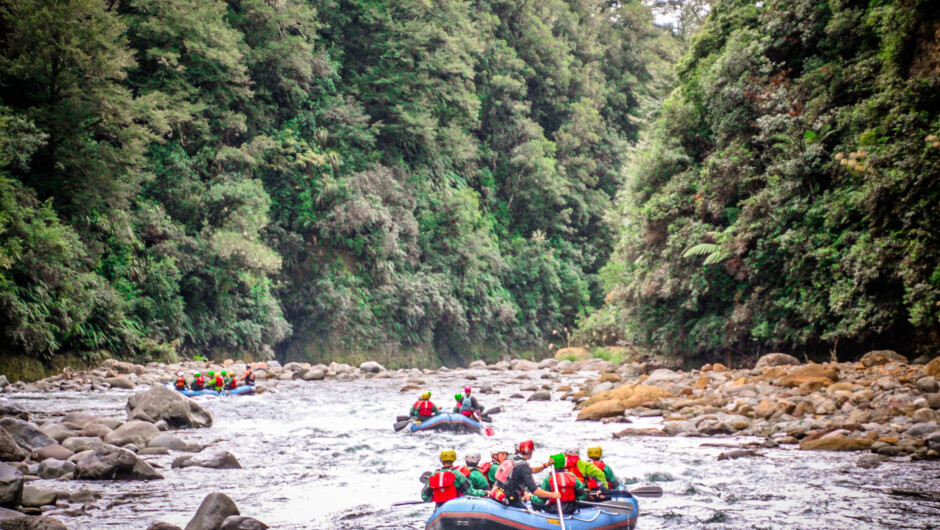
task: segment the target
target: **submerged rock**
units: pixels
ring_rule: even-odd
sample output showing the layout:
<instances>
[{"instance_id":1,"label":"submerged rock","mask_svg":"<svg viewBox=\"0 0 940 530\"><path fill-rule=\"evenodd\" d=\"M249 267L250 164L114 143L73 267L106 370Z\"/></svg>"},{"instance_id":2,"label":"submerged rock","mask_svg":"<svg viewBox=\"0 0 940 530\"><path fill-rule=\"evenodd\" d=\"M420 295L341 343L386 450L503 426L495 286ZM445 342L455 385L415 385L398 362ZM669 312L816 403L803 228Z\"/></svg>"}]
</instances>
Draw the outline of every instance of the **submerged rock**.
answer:
<instances>
[{"instance_id":1,"label":"submerged rock","mask_svg":"<svg viewBox=\"0 0 940 530\"><path fill-rule=\"evenodd\" d=\"M228 516L223 522L219 530L265 530L270 527L254 518L243 516Z\"/></svg>"},{"instance_id":2,"label":"submerged rock","mask_svg":"<svg viewBox=\"0 0 940 530\"><path fill-rule=\"evenodd\" d=\"M179 527L175 525L161 521L157 521L150 524L147 528L147 530L184 530Z\"/></svg>"},{"instance_id":3,"label":"submerged rock","mask_svg":"<svg viewBox=\"0 0 940 530\"><path fill-rule=\"evenodd\" d=\"M205 497L192 520L186 525L185 530L220 530L223 523L228 517L241 515L235 503L228 496L223 493L216 492L210 494Z\"/></svg>"},{"instance_id":4,"label":"submerged rock","mask_svg":"<svg viewBox=\"0 0 940 530\"><path fill-rule=\"evenodd\" d=\"M535 392L528 397L527 401L551 401L551 392L547 390L541 390Z\"/></svg>"},{"instance_id":5,"label":"submerged rock","mask_svg":"<svg viewBox=\"0 0 940 530\"><path fill-rule=\"evenodd\" d=\"M51 517L38 515L29 515L16 511L4 509L0 508L0 530L67 530L67 527L59 520Z\"/></svg>"}]
</instances>

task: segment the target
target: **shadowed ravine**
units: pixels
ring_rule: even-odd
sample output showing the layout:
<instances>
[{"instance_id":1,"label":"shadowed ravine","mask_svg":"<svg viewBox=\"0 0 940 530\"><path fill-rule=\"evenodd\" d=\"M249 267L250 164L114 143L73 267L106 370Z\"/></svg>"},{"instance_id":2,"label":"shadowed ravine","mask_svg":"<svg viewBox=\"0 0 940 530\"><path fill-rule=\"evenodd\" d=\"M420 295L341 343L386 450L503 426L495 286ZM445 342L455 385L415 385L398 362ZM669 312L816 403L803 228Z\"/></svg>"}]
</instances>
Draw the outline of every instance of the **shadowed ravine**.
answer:
<instances>
[{"instance_id":1,"label":"shadowed ravine","mask_svg":"<svg viewBox=\"0 0 940 530\"><path fill-rule=\"evenodd\" d=\"M213 428L178 432L185 440L212 443L235 454L244 470L168 469L174 455L145 458L163 467L166 480L149 482L36 481L40 488L74 491L85 488L101 491L104 496L78 518L58 515L69 528L144 528L157 519L185 527L206 494L218 490L230 496L242 512L277 528L421 528L432 511L430 504L390 508L393 502L418 499L420 472L432 469L442 448L455 448L461 461L466 451L477 450L487 457L491 449L529 438L536 442L536 462L568 446L603 445L606 459L621 479L662 486L666 494L660 499L641 499L639 528L859 528L863 527L932 528L940 518L940 461L910 463L907 458L889 459L877 469L865 470L853 465L861 453L800 451L792 447L760 450L766 456L717 462L716 456L728 448L701 446L705 443L741 443L745 438L610 438L623 426L574 421L570 401L530 402L509 397L523 386L541 378L544 370L525 373L469 370L428 375L398 373L392 378L281 384L277 393L201 401L215 420ZM494 416L495 437L436 433L392 433L394 417L407 411L417 392L398 392L407 376L426 380L437 404L452 406L453 394L465 384L492 383L495 393L478 396L485 406L503 406L504 413ZM45 412L78 410L123 419L127 392L18 394L15 401L40 416ZM595 373L586 372L573 375L553 375L561 383L578 382Z\"/></svg>"}]
</instances>

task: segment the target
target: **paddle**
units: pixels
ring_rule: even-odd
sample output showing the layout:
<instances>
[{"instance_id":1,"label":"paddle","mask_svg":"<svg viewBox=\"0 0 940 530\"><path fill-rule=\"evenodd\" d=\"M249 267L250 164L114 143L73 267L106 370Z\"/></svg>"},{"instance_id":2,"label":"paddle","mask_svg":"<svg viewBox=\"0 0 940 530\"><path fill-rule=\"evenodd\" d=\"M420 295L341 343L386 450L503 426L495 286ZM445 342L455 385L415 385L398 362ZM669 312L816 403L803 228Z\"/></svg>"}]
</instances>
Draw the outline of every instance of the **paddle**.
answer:
<instances>
[{"instance_id":1,"label":"paddle","mask_svg":"<svg viewBox=\"0 0 940 530\"><path fill-rule=\"evenodd\" d=\"M630 491L614 490L609 490L609 495L612 497L626 497L631 495L635 497L658 498L663 496L663 491L661 487L657 486L645 486Z\"/></svg>"},{"instance_id":2,"label":"paddle","mask_svg":"<svg viewBox=\"0 0 940 530\"><path fill-rule=\"evenodd\" d=\"M632 503L622 502L616 502L614 501L601 503L582 501L578 501L579 504L604 508L614 512L630 515L634 514L634 506Z\"/></svg>"},{"instance_id":3,"label":"paddle","mask_svg":"<svg viewBox=\"0 0 940 530\"><path fill-rule=\"evenodd\" d=\"M486 427L484 430L485 435L488 436L493 436L495 435L495 431L491 428L490 427Z\"/></svg>"},{"instance_id":4,"label":"paddle","mask_svg":"<svg viewBox=\"0 0 940 530\"><path fill-rule=\"evenodd\" d=\"M395 423L393 427L396 432L401 430L405 427L410 423L411 423L411 419L410 418L408 419L402 420Z\"/></svg>"},{"instance_id":5,"label":"paddle","mask_svg":"<svg viewBox=\"0 0 940 530\"><path fill-rule=\"evenodd\" d=\"M559 516L560 525L562 530L566 530L565 526L564 517L560 496L556 499ZM560 490L554 465L554 462L551 468L551 473L555 491L560 493Z\"/></svg>"},{"instance_id":6,"label":"paddle","mask_svg":"<svg viewBox=\"0 0 940 530\"><path fill-rule=\"evenodd\" d=\"M407 415L401 415L396 417L396 422L399 422L411 418L411 416Z\"/></svg>"},{"instance_id":7,"label":"paddle","mask_svg":"<svg viewBox=\"0 0 940 530\"><path fill-rule=\"evenodd\" d=\"M391 505L393 507L411 505L424 504L427 502L422 500L420 501L407 501L403 502L395 503Z\"/></svg>"}]
</instances>

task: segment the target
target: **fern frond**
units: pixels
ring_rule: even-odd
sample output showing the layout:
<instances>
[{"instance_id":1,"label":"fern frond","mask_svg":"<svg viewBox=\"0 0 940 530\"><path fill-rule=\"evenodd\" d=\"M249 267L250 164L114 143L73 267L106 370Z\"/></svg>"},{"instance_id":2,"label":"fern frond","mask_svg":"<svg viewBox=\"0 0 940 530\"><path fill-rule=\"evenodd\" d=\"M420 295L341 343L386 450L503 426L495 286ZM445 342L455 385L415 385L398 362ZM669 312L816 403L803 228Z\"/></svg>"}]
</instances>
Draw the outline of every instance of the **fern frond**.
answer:
<instances>
[{"instance_id":1,"label":"fern frond","mask_svg":"<svg viewBox=\"0 0 940 530\"><path fill-rule=\"evenodd\" d=\"M683 257L700 256L700 255L713 254L722 250L720 245L711 243L700 243L688 249L684 252Z\"/></svg>"}]
</instances>

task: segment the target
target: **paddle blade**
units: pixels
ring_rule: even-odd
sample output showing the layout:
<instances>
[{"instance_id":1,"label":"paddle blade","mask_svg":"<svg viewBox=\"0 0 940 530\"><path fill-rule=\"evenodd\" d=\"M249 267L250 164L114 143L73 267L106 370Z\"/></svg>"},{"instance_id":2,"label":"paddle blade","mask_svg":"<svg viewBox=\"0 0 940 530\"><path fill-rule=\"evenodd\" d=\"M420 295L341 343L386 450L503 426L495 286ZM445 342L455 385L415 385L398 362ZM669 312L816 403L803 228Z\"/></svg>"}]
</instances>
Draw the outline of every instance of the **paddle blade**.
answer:
<instances>
[{"instance_id":1,"label":"paddle blade","mask_svg":"<svg viewBox=\"0 0 940 530\"><path fill-rule=\"evenodd\" d=\"M396 423L395 423L393 427L396 432L399 431L408 425L411 421L410 419L406 420L403 420Z\"/></svg>"},{"instance_id":2,"label":"paddle blade","mask_svg":"<svg viewBox=\"0 0 940 530\"><path fill-rule=\"evenodd\" d=\"M419 477L419 481L424 484L427 484L429 480L433 473L428 471L426 471Z\"/></svg>"},{"instance_id":3,"label":"paddle blade","mask_svg":"<svg viewBox=\"0 0 940 530\"><path fill-rule=\"evenodd\" d=\"M493 436L495 435L495 431L492 428L486 427L484 430L485 435L488 436Z\"/></svg>"},{"instance_id":4,"label":"paddle blade","mask_svg":"<svg viewBox=\"0 0 940 530\"><path fill-rule=\"evenodd\" d=\"M642 487L632 490L630 490L630 494L636 497L654 498L658 498L663 496L663 491L661 487L657 486L645 486L647 487Z\"/></svg>"},{"instance_id":5,"label":"paddle blade","mask_svg":"<svg viewBox=\"0 0 940 530\"><path fill-rule=\"evenodd\" d=\"M604 509L610 511L627 515L632 515L634 512L634 504L627 502L621 502L611 501L602 503L582 501L578 501L580 505L585 505L599 507Z\"/></svg>"},{"instance_id":6,"label":"paddle blade","mask_svg":"<svg viewBox=\"0 0 940 530\"><path fill-rule=\"evenodd\" d=\"M485 414L489 415L496 414L502 412L501 406L497 406L492 408L485 411Z\"/></svg>"}]
</instances>

